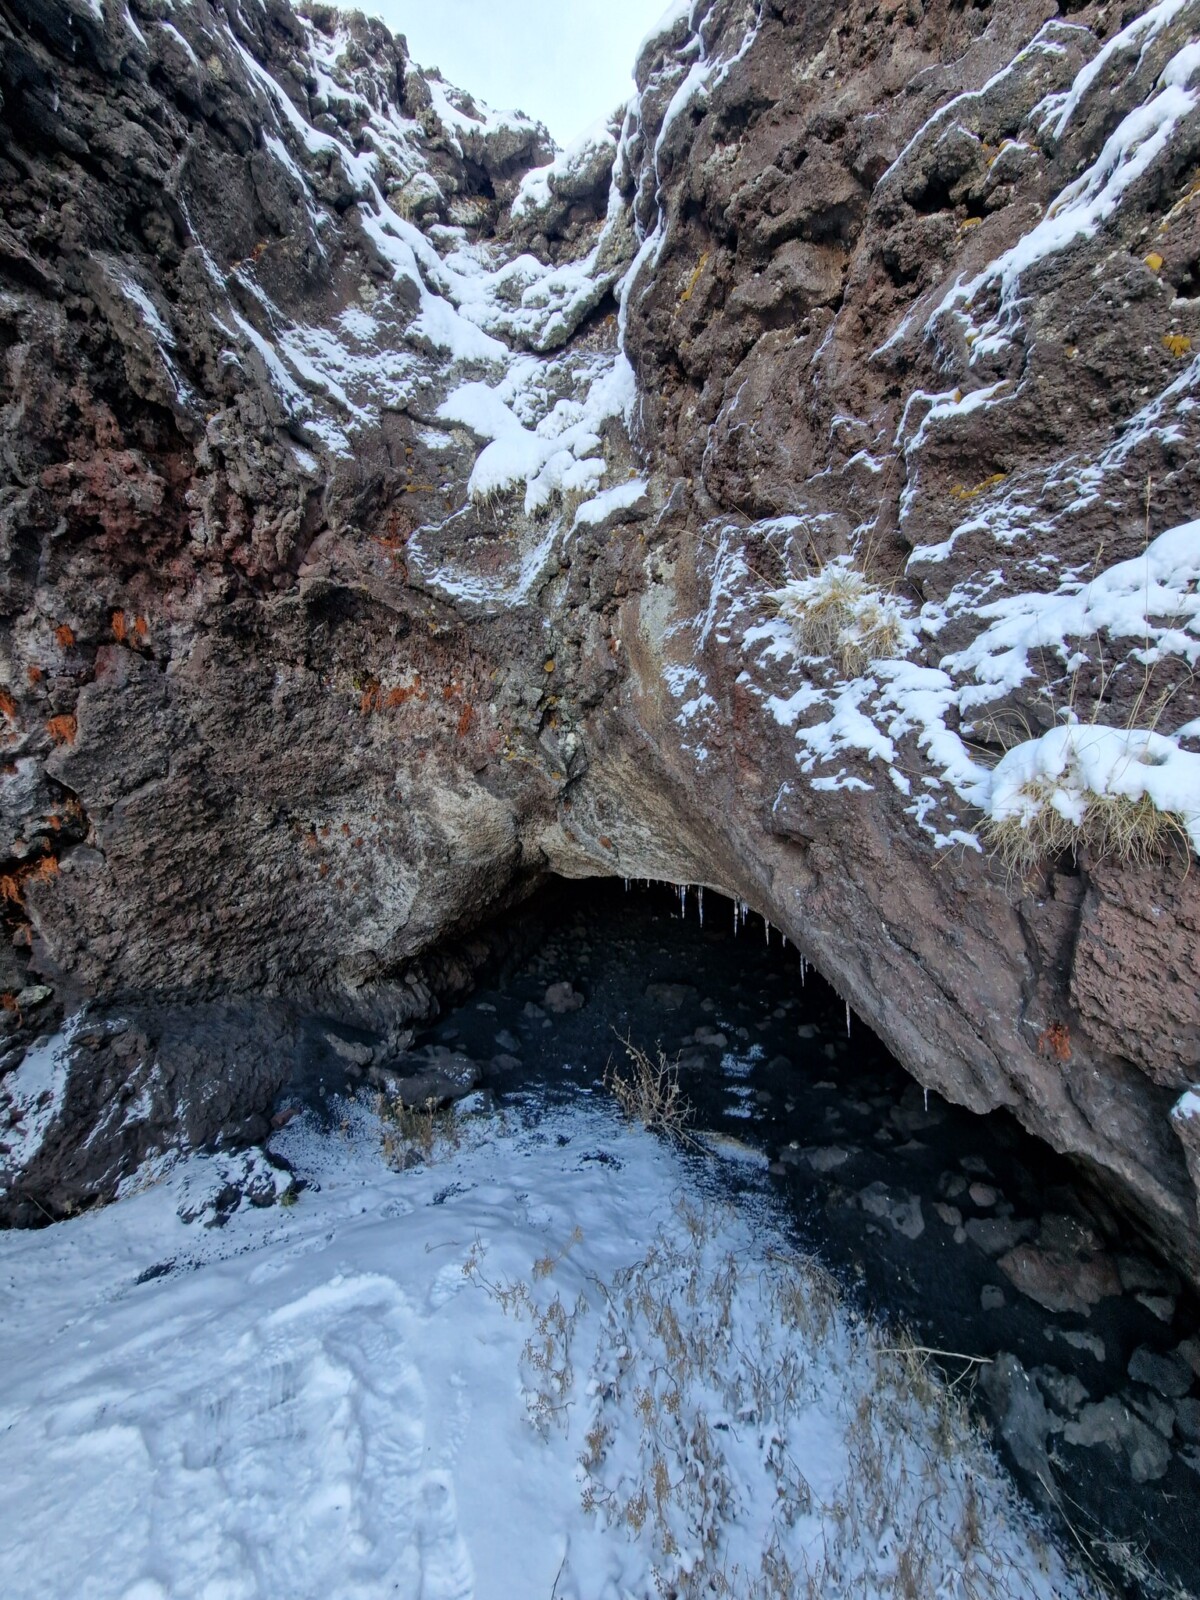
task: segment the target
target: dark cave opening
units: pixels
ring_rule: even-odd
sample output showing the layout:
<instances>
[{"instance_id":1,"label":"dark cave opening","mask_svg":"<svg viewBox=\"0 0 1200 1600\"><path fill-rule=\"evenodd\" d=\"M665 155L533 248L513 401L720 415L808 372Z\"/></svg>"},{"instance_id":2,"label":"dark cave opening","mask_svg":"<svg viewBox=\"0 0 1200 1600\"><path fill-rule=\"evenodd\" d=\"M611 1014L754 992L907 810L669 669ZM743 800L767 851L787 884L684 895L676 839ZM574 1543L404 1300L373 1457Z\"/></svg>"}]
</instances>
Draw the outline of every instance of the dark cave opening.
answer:
<instances>
[{"instance_id":1,"label":"dark cave opening","mask_svg":"<svg viewBox=\"0 0 1200 1600\"><path fill-rule=\"evenodd\" d=\"M1025 1132L1005 1110L979 1116L923 1091L833 988L759 915L709 889L598 879L553 880L487 934L494 951L473 992L420 1031L396 1073L403 1077L457 1061L475 1064L473 1082L497 1108L604 1094L605 1068L630 1045L673 1060L692 1112L688 1130L721 1193L766 1192L787 1217L798 1247L821 1258L856 1304L906 1330L921 1347L979 1359L936 1358L951 1382L966 1384L1024 1490L1053 1518L1062 1513L1093 1542L1138 1540L1157 1569L1188 1585L1200 1579L1200 1505L1187 1433L1200 1402L1157 1392L1157 1360L1175 1364L1198 1326L1197 1307L1177 1275L1157 1258L1081 1167Z\"/></svg>"}]
</instances>

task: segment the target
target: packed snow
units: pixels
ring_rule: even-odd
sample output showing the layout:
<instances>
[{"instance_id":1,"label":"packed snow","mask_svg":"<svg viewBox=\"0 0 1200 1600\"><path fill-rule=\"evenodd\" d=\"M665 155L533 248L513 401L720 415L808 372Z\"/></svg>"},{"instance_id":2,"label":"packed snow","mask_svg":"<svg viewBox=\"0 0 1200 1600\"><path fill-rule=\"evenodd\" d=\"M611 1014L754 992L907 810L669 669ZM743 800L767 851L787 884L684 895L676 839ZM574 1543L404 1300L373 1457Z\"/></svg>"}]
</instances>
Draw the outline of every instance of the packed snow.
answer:
<instances>
[{"instance_id":1,"label":"packed snow","mask_svg":"<svg viewBox=\"0 0 1200 1600\"><path fill-rule=\"evenodd\" d=\"M0 1587L8 1600L254 1600L510 1599L515 1595L651 1600L666 1584L691 1595L722 1574L725 1595L789 1595L810 1576L820 1594L884 1595L917 1562L927 1595L1080 1596L1088 1591L1047 1544L943 1386L842 1304L822 1272L793 1254L763 1193L730 1206L711 1197L717 1159L688 1154L618 1122L608 1104L585 1094L573 1109L464 1113L425 1163L396 1171L395 1131L359 1104L342 1102L329 1128L305 1113L274 1139L309 1185L291 1206L242 1206L215 1227L232 1157L190 1157L169 1176L99 1213L0 1239L0 1331L7 1357L0 1426ZM748 1183L762 1183L728 1140Z\"/></svg>"}]
</instances>

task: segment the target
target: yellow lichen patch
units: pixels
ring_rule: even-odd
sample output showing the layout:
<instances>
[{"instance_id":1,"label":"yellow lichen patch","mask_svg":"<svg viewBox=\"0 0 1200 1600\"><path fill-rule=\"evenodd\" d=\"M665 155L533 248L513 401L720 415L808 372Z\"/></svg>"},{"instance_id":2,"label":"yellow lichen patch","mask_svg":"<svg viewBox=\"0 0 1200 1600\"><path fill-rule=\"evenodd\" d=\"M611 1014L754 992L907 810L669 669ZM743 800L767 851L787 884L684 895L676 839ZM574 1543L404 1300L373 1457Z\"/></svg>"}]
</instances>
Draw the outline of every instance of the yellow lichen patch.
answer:
<instances>
[{"instance_id":1,"label":"yellow lichen patch","mask_svg":"<svg viewBox=\"0 0 1200 1600\"><path fill-rule=\"evenodd\" d=\"M959 225L959 231L966 231L980 225L983 219L982 217L972 216L963 220Z\"/></svg>"},{"instance_id":2,"label":"yellow lichen patch","mask_svg":"<svg viewBox=\"0 0 1200 1600\"><path fill-rule=\"evenodd\" d=\"M952 498L960 500L970 500L983 493L989 489L1004 481L1006 474L1001 471L986 478L971 488L960 485L955 486L950 492Z\"/></svg>"},{"instance_id":3,"label":"yellow lichen patch","mask_svg":"<svg viewBox=\"0 0 1200 1600\"><path fill-rule=\"evenodd\" d=\"M1158 252L1152 251L1143 258L1146 266L1153 272L1158 273L1162 268L1164 264L1164 259Z\"/></svg>"},{"instance_id":4,"label":"yellow lichen patch","mask_svg":"<svg viewBox=\"0 0 1200 1600\"><path fill-rule=\"evenodd\" d=\"M690 300L709 259L709 251L702 254L696 267L692 273L686 286L679 298L679 304L685 304Z\"/></svg>"},{"instance_id":5,"label":"yellow lichen patch","mask_svg":"<svg viewBox=\"0 0 1200 1600\"><path fill-rule=\"evenodd\" d=\"M1180 334L1164 334L1162 340L1163 344L1170 354L1178 358L1190 352L1192 345L1192 341L1190 337Z\"/></svg>"}]
</instances>

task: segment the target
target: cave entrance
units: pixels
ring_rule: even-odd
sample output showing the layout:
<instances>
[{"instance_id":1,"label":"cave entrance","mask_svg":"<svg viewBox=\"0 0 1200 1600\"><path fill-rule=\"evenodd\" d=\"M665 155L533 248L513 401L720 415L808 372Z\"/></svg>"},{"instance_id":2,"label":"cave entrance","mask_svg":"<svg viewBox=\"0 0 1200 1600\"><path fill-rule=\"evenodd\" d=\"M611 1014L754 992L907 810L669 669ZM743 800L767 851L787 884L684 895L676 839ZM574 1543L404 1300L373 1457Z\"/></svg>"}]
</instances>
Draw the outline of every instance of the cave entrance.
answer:
<instances>
[{"instance_id":1,"label":"cave entrance","mask_svg":"<svg viewBox=\"0 0 1200 1600\"><path fill-rule=\"evenodd\" d=\"M1044 1503L1043 1474L1069 1492L1072 1522L1147 1545L1155 1564L1192 1588L1200 1577L1200 1454L1186 1438L1197 1400L1166 1397L1147 1353L1169 1359L1197 1332L1197 1308L1176 1275L1154 1257L1075 1165L1026 1133L1006 1112L978 1116L922 1091L833 988L760 916L714 892L639 881L555 879L503 925L493 940L497 953L475 991L417 1036L415 1057L476 1062L488 1097L522 1112L572 1096L604 1094L605 1067L624 1058L624 1042L674 1061L691 1110L692 1155L717 1195L773 1190L801 1249L817 1253L854 1297L910 1331L920 1345L985 1358L986 1366L944 1362L949 1375L966 1383L997 1426L1025 1489ZM1115 1406L1134 1423L1104 1427Z\"/></svg>"}]
</instances>

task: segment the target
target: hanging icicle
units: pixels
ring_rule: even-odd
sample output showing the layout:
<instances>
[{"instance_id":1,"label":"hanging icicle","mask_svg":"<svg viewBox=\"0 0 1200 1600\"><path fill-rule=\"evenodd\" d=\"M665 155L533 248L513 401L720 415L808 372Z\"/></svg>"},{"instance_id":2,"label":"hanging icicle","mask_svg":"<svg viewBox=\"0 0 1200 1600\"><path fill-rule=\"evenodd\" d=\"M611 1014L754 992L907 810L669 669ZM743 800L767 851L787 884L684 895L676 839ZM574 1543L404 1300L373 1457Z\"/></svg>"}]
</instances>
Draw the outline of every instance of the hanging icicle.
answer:
<instances>
[{"instance_id":1,"label":"hanging icicle","mask_svg":"<svg viewBox=\"0 0 1200 1600\"><path fill-rule=\"evenodd\" d=\"M764 918L764 922L765 940L769 948L770 942L771 926L768 919Z\"/></svg>"},{"instance_id":2,"label":"hanging icicle","mask_svg":"<svg viewBox=\"0 0 1200 1600\"><path fill-rule=\"evenodd\" d=\"M698 909L700 926L703 927L703 902L704 892L703 885L697 886Z\"/></svg>"},{"instance_id":3,"label":"hanging icicle","mask_svg":"<svg viewBox=\"0 0 1200 1600\"><path fill-rule=\"evenodd\" d=\"M849 1039L851 1030L851 1012L848 998L845 1003L846 1009L846 1034Z\"/></svg>"}]
</instances>

